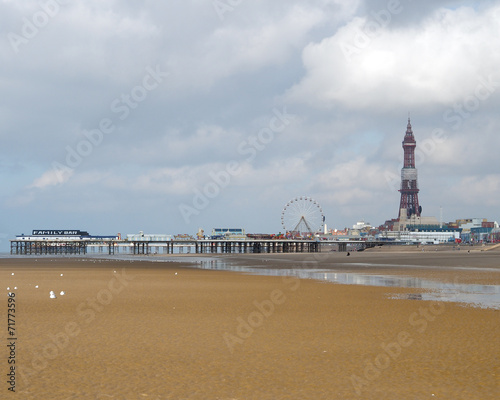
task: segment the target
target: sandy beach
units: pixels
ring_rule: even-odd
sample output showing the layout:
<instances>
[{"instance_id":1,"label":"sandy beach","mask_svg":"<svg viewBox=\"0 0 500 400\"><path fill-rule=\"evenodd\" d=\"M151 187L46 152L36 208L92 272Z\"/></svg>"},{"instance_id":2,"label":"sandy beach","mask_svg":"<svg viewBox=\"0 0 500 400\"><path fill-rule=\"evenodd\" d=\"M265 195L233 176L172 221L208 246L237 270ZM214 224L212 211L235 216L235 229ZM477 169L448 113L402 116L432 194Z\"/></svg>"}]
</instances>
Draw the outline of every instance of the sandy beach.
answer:
<instances>
[{"instance_id":1,"label":"sandy beach","mask_svg":"<svg viewBox=\"0 0 500 400\"><path fill-rule=\"evenodd\" d=\"M15 392L9 392L7 379L3 379L1 398L30 399L225 399L451 399L496 399L500 397L500 311L450 302L412 300L410 294L420 292L414 288L380 287L335 284L290 277L250 275L231 271L196 269L188 266L186 257L165 257L176 262L123 261L74 258L32 258L0 259L0 281L5 294L0 318L3 322L4 342L7 337L8 292L15 293ZM461 282L500 285L500 252L386 252L375 249L348 257L344 254L290 254L229 256L225 259L236 264L272 268L338 268L348 271L422 277L449 282ZM4 378L9 372L9 347L2 346L0 366ZM49 299L51 289L57 299ZM390 298L399 294L402 299Z\"/></svg>"}]
</instances>

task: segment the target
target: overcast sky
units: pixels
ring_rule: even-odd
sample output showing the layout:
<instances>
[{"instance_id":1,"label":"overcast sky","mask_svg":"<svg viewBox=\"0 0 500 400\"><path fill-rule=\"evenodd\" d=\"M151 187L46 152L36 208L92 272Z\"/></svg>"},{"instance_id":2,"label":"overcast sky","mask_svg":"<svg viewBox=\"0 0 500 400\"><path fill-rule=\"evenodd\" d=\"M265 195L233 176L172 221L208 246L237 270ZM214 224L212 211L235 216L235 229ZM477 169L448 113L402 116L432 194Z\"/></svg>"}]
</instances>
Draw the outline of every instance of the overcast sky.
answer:
<instances>
[{"instance_id":1,"label":"overcast sky","mask_svg":"<svg viewBox=\"0 0 500 400\"><path fill-rule=\"evenodd\" d=\"M417 166L423 215L438 217L441 205L445 222L471 216L499 220L500 187L500 1L376 0L204 0L136 1L0 0L0 125L1 145L0 250L7 251L8 239L35 229L83 229L93 234L159 233L195 233L198 228L240 227L249 232L280 232L280 212L289 199L305 194L321 203L329 227L342 228L362 219L376 226L398 215L403 140L409 111L417 145Z\"/></svg>"}]
</instances>

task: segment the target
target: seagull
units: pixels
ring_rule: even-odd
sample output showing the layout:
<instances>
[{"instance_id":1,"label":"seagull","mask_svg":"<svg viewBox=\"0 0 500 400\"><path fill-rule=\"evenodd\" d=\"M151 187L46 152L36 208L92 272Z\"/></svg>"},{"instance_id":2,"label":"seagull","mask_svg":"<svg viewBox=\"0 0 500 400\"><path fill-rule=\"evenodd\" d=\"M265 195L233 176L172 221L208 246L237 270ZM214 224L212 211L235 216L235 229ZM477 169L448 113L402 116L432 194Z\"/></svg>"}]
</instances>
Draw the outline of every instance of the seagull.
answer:
<instances>
[{"instance_id":1,"label":"seagull","mask_svg":"<svg viewBox=\"0 0 500 400\"><path fill-rule=\"evenodd\" d=\"M52 291L50 291L50 297L51 299L55 299L56 297L55 293Z\"/></svg>"},{"instance_id":2,"label":"seagull","mask_svg":"<svg viewBox=\"0 0 500 400\"><path fill-rule=\"evenodd\" d=\"M61 296L65 295L65 293L66 292L62 291L60 293Z\"/></svg>"}]
</instances>

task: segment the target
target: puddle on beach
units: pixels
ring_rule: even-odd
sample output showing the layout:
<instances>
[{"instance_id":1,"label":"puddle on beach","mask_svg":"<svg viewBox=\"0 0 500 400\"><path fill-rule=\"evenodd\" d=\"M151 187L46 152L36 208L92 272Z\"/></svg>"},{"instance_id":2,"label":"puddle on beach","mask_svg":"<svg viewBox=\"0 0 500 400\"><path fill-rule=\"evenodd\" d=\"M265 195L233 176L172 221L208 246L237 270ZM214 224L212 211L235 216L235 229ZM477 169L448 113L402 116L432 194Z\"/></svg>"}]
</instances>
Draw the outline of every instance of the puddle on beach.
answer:
<instances>
[{"instance_id":1,"label":"puddle on beach","mask_svg":"<svg viewBox=\"0 0 500 400\"><path fill-rule=\"evenodd\" d=\"M223 260L194 258L189 260L196 264L198 268L216 270L228 270L251 274L274 276L291 276L303 279L310 279L341 284L388 287L396 287L424 289L423 293L391 296L395 299L403 299L441 301L446 301L464 303L475 307L500 309L500 285L490 285L447 283L415 277L408 277L392 275L365 274L352 272L346 272L330 269L295 269L291 268L281 269L276 269L264 267L252 267L236 265ZM373 268L379 266L372 263Z\"/></svg>"}]
</instances>

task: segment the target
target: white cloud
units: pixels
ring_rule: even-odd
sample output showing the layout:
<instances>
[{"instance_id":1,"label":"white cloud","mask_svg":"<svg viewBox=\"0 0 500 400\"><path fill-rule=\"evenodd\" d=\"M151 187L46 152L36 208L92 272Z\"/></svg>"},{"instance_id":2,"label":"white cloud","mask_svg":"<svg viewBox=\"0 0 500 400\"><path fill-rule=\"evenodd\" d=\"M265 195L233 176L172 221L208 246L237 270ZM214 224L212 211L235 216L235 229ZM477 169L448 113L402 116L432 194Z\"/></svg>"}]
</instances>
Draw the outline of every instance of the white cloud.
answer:
<instances>
[{"instance_id":1,"label":"white cloud","mask_svg":"<svg viewBox=\"0 0 500 400\"><path fill-rule=\"evenodd\" d=\"M321 192L323 196L340 205L357 204L369 202L369 199L374 199L378 196L390 194L391 186L387 179L387 170L380 163L368 162L364 156L359 156L354 159L344 162L332 165L328 170L316 175L313 179L313 186L316 190Z\"/></svg>"},{"instance_id":2,"label":"white cloud","mask_svg":"<svg viewBox=\"0 0 500 400\"><path fill-rule=\"evenodd\" d=\"M392 27L390 23L373 34L367 33L367 23L374 23L372 17L355 18L339 30L335 35L325 39L321 42L308 45L303 51L303 62L307 72L305 78L288 92L288 99L311 104L317 107L334 107L339 105L352 109L365 109L389 111L395 107L409 109L431 104L450 104L474 93L481 79L497 72L500 59L497 42L492 39L500 35L500 21L497 7L481 11L463 7L454 10L439 9L418 27Z\"/></svg>"},{"instance_id":3,"label":"white cloud","mask_svg":"<svg viewBox=\"0 0 500 400\"><path fill-rule=\"evenodd\" d=\"M451 189L451 198L456 199L453 201L472 206L478 212L482 212L482 208L487 206L496 207L498 206L498 200L500 197L500 174L488 174L484 176L475 176L469 175L464 177L455 185Z\"/></svg>"},{"instance_id":4,"label":"white cloud","mask_svg":"<svg viewBox=\"0 0 500 400\"><path fill-rule=\"evenodd\" d=\"M55 168L51 168L51 169L43 173L40 177L35 179L32 183L27 186L27 189L42 189L53 186L59 185L67 182L74 174L74 170L69 168L63 168L59 169Z\"/></svg>"}]
</instances>

